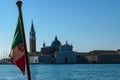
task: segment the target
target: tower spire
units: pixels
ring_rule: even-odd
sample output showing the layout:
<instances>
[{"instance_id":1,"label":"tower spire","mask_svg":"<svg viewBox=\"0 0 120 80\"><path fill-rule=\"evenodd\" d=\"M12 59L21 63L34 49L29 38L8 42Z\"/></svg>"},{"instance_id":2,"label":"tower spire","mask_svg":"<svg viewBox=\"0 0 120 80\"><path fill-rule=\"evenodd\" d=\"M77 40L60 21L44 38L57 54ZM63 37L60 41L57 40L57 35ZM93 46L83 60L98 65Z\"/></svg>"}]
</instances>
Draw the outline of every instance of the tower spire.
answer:
<instances>
[{"instance_id":1,"label":"tower spire","mask_svg":"<svg viewBox=\"0 0 120 80\"><path fill-rule=\"evenodd\" d=\"M31 24L30 37L30 53L35 52L36 52L36 36L34 27L33 20L31 20Z\"/></svg>"},{"instance_id":2,"label":"tower spire","mask_svg":"<svg viewBox=\"0 0 120 80\"><path fill-rule=\"evenodd\" d=\"M31 32L35 32L34 28L33 19L31 21L32 25L31 23Z\"/></svg>"}]
</instances>

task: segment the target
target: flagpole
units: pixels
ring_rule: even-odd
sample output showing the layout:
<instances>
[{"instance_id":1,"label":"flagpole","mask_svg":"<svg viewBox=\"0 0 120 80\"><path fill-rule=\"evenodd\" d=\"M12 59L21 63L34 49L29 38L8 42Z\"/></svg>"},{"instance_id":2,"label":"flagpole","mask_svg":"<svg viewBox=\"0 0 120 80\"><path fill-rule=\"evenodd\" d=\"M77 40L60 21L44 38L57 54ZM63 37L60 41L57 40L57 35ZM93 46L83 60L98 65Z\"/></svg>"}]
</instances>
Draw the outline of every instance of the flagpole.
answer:
<instances>
[{"instance_id":1,"label":"flagpole","mask_svg":"<svg viewBox=\"0 0 120 80\"><path fill-rule=\"evenodd\" d=\"M22 13L22 9L21 8L22 4L22 0L21 2L20 0L16 2L16 4L18 8L20 20L21 28L23 39L22 37L23 41L23 42L25 50L25 60L26 58L25 62L26 60L26 64L27 72L28 80L31 80L30 70L29 65L28 53L27 52L26 42L24 28L23 20Z\"/></svg>"}]
</instances>

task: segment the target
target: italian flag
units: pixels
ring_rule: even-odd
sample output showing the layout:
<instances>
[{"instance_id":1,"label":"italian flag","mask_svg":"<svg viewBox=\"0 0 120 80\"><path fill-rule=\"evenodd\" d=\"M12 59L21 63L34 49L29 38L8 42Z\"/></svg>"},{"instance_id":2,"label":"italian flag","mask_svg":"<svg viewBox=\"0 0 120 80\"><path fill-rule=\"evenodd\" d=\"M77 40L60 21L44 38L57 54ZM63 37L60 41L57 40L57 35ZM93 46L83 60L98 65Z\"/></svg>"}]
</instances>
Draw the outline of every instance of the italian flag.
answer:
<instances>
[{"instance_id":1,"label":"italian flag","mask_svg":"<svg viewBox=\"0 0 120 80\"><path fill-rule=\"evenodd\" d=\"M23 42L22 38L22 34L20 33L22 33L21 29L20 18L18 17L17 25L16 28L13 40L12 45L11 51L9 57L12 63L19 67L19 68L22 72L24 76L25 73L25 55Z\"/></svg>"}]
</instances>

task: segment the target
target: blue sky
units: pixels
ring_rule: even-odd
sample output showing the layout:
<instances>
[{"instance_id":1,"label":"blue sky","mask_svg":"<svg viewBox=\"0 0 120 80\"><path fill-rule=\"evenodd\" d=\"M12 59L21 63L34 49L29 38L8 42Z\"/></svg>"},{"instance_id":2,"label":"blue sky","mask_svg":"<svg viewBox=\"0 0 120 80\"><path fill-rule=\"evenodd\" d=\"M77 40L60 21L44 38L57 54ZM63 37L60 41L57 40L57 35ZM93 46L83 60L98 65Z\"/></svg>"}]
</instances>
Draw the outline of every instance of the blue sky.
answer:
<instances>
[{"instance_id":1,"label":"blue sky","mask_svg":"<svg viewBox=\"0 0 120 80\"><path fill-rule=\"evenodd\" d=\"M120 49L120 0L21 0L23 1L23 5L22 7L24 23L28 50L29 52L29 34L31 26L31 20L33 19L37 40L37 51L41 51L40 50L44 41L48 47L54 39L55 35L56 37L56 34L63 45L67 39L68 43L73 44L74 50L74 51L85 52L91 51L94 50L115 50ZM3 55L3 52L5 55L9 54L9 53L11 49L12 41L16 26L18 14L18 9L16 5L15 4L17 0L0 0L0 28L0 55Z\"/></svg>"}]
</instances>

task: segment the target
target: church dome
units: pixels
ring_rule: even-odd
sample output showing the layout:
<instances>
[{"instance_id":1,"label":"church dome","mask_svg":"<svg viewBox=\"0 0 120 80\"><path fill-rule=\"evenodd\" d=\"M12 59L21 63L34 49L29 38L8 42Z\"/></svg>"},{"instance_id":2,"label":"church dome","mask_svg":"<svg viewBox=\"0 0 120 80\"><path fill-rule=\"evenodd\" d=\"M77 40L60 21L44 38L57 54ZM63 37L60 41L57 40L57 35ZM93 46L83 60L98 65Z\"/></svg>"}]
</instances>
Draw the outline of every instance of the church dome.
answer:
<instances>
[{"instance_id":1,"label":"church dome","mask_svg":"<svg viewBox=\"0 0 120 80\"><path fill-rule=\"evenodd\" d=\"M55 48L59 48L61 44L59 40L57 38L57 36L56 36L54 41L52 42L51 46Z\"/></svg>"}]
</instances>

